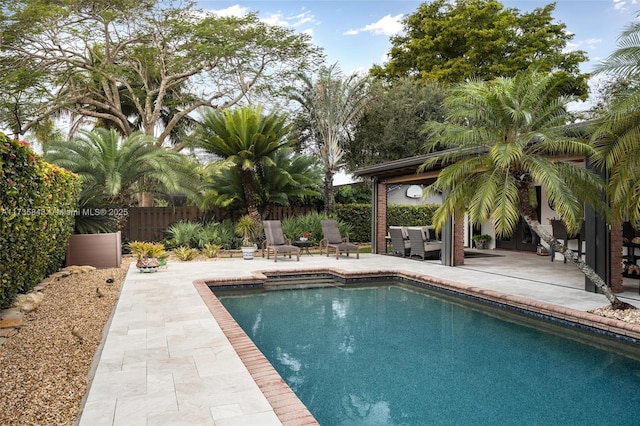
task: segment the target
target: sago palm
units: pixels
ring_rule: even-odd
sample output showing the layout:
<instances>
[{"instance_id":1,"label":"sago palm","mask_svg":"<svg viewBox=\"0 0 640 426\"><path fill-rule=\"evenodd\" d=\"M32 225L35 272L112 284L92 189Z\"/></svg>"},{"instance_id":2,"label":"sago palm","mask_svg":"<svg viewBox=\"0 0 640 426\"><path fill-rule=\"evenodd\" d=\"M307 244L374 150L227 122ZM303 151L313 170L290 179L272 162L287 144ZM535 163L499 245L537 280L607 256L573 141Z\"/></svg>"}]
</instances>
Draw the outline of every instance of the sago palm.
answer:
<instances>
[{"instance_id":1,"label":"sago palm","mask_svg":"<svg viewBox=\"0 0 640 426\"><path fill-rule=\"evenodd\" d=\"M289 128L286 123L285 116L273 112L263 116L261 107L248 106L234 109L221 110L210 110L204 113L201 123L195 134L196 144L208 152L221 157L232 163L240 172L247 213L256 221L260 219L256 198L254 183L256 171L259 167L273 165L272 155L278 150L292 144L287 139Z\"/></svg>"},{"instance_id":2,"label":"sago palm","mask_svg":"<svg viewBox=\"0 0 640 426\"><path fill-rule=\"evenodd\" d=\"M571 259L585 275L590 278L616 308L624 306L601 278L578 256L558 241L540 225L536 210L535 186L539 185L544 189L555 210L567 226L570 233L579 231L583 217L584 203L588 203L599 211L605 210L599 196L605 186L599 177L579 164L565 159L583 159L594 153L588 142L571 135L572 128L566 126L571 117L566 106L573 99L557 95L556 87L557 81L552 75L540 74L534 71L522 71L512 78L502 78L487 82L471 82L455 86L445 101L445 123L430 122L425 125L425 132L428 136L427 150L435 154L422 165L423 169L439 165L444 166L436 181L426 189L428 193L445 193L444 201L434 214L434 225L440 229L449 217L467 210L472 224L482 224L490 219L498 236L505 237L511 236L521 216L538 236L559 252Z\"/></svg>"},{"instance_id":3,"label":"sago palm","mask_svg":"<svg viewBox=\"0 0 640 426\"><path fill-rule=\"evenodd\" d=\"M608 191L613 213L614 222L619 223L623 220L628 219L636 224L640 223L640 180L637 175L640 168L640 23L634 23L627 27L620 36L617 50L595 69L597 74L607 74L630 82L628 90L618 94L607 107L601 116L596 121L596 129L593 133L592 138L597 151L596 162L606 167L610 173Z\"/></svg>"}]
</instances>

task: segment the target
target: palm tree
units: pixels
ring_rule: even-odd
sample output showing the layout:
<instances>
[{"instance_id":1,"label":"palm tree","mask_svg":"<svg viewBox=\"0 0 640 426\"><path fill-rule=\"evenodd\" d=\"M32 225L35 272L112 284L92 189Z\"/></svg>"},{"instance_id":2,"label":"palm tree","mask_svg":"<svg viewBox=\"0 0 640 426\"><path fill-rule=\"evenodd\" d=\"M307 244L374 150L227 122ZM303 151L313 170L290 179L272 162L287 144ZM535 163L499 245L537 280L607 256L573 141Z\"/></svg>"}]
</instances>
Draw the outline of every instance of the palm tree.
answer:
<instances>
[{"instance_id":1,"label":"palm tree","mask_svg":"<svg viewBox=\"0 0 640 426\"><path fill-rule=\"evenodd\" d=\"M83 192L102 199L106 202L122 205L127 205L134 194L150 190L165 192L180 192L195 198L199 198L198 186L193 184L199 180L187 157L168 149L154 146L154 139L139 132L133 134L123 140L119 133L114 129L97 128L92 131L81 131L80 136L72 141L57 141L48 143L44 159L81 175L83 180Z\"/></svg>"},{"instance_id":2,"label":"palm tree","mask_svg":"<svg viewBox=\"0 0 640 426\"><path fill-rule=\"evenodd\" d=\"M448 218L466 210L472 223L479 224L491 220L498 236L505 237L511 236L521 216L538 236L559 252L571 259L578 267L606 296L615 309L631 306L620 301L602 279L578 256L558 241L541 226L532 197L535 192L535 185L540 185L571 233L578 232L583 216L584 202L590 203L598 211L606 211L600 198L605 184L597 175L578 164L563 159L583 159L593 154L593 149L586 141L574 136L566 125L571 118L566 106L573 98L558 96L556 89L557 79L531 70L520 72L513 78L501 78L488 82L470 82L454 87L445 101L445 123L430 122L425 125L425 133L429 135L427 150L435 154L422 165L423 170L438 165L444 166L436 181L425 190L431 194L442 192L447 194L442 204L434 214L434 224L439 230Z\"/></svg>"},{"instance_id":3,"label":"palm tree","mask_svg":"<svg viewBox=\"0 0 640 426\"><path fill-rule=\"evenodd\" d=\"M301 104L307 115L318 146L318 153L324 164L325 170L325 212L331 212L333 208L333 176L344 164L342 160L344 155L343 144L350 138L355 125L363 114L368 101L368 78L353 74L345 79L336 63L327 68L322 68L316 81L309 76L302 74L298 74L303 86L299 89L290 89L290 97Z\"/></svg>"},{"instance_id":4,"label":"palm tree","mask_svg":"<svg viewBox=\"0 0 640 426\"><path fill-rule=\"evenodd\" d=\"M247 106L223 111L215 110L209 110L203 114L202 122L196 131L196 144L208 152L219 156L230 162L240 171L241 181L247 213L257 222L261 218L257 204L254 182L257 169L274 164L271 156L281 148L288 147L291 143L287 138L289 131L284 115L279 115L273 112L267 115L262 115L262 107Z\"/></svg>"},{"instance_id":5,"label":"palm tree","mask_svg":"<svg viewBox=\"0 0 640 426\"><path fill-rule=\"evenodd\" d=\"M612 208L614 223L621 223L625 218L636 224L640 221L640 182L637 171L640 167L640 23L636 22L627 27L619 38L618 49L596 68L596 74L607 74L615 76L620 81L624 81L626 90L616 92L614 97L596 121L596 127L592 137L597 153L596 164L603 165L609 172L608 193Z\"/></svg>"},{"instance_id":6,"label":"palm tree","mask_svg":"<svg viewBox=\"0 0 640 426\"><path fill-rule=\"evenodd\" d=\"M264 218L268 217L271 209L275 205L287 206L297 201L321 196L322 172L315 157L296 154L289 148L284 148L272 154L273 165L263 167L256 173L254 181L255 194L257 205L260 215ZM211 163L207 168L208 175L212 177L210 181L203 184L204 195L205 199L203 206L214 205L230 208L246 205L241 180L241 174L237 167L229 166L229 162L223 161Z\"/></svg>"}]
</instances>

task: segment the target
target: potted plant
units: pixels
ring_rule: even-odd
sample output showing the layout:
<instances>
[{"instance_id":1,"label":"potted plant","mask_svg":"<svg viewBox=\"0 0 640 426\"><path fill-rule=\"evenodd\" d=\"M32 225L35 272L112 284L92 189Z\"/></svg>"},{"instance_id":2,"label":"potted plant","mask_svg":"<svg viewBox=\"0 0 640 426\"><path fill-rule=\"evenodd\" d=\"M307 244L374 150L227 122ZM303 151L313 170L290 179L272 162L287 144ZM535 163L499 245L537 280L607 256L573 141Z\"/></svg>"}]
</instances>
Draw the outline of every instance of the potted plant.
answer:
<instances>
[{"instance_id":1,"label":"potted plant","mask_svg":"<svg viewBox=\"0 0 640 426\"><path fill-rule=\"evenodd\" d=\"M137 256L136 266L140 272L153 272L157 271L159 264L158 258L152 256L158 253L153 243L137 241L133 241L127 244L132 253Z\"/></svg>"},{"instance_id":2,"label":"potted plant","mask_svg":"<svg viewBox=\"0 0 640 426\"><path fill-rule=\"evenodd\" d=\"M258 230L258 222L253 219L250 215L243 215L238 221L235 226L235 230L238 235L242 237L242 245L241 249L245 260L252 260L257 247L254 240Z\"/></svg>"},{"instance_id":3,"label":"potted plant","mask_svg":"<svg viewBox=\"0 0 640 426\"><path fill-rule=\"evenodd\" d=\"M475 243L477 249L486 249L489 242L493 238L489 235L485 234L480 234L482 235L475 235L471 238Z\"/></svg>"},{"instance_id":4,"label":"potted plant","mask_svg":"<svg viewBox=\"0 0 640 426\"><path fill-rule=\"evenodd\" d=\"M303 232L300 238L300 241L306 241L314 235L310 232Z\"/></svg>"}]
</instances>

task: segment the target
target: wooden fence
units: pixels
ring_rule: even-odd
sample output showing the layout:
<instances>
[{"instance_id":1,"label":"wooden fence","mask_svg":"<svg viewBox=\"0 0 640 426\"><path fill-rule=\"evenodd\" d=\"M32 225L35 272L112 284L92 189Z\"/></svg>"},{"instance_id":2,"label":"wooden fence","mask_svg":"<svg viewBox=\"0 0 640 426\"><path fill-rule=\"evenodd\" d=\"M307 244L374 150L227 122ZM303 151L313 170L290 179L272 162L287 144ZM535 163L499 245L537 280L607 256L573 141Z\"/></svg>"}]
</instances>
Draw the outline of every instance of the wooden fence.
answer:
<instances>
[{"instance_id":1,"label":"wooden fence","mask_svg":"<svg viewBox=\"0 0 640 426\"><path fill-rule=\"evenodd\" d=\"M207 222L212 220L219 221L226 219L237 219L237 212L232 212L225 209L216 208L204 211L192 206L184 207L128 207L128 219L122 231L122 241L161 241L166 238L165 231L170 225L181 220L202 221ZM285 206L287 207L273 207L267 219L277 220L305 214L316 210L309 207Z\"/></svg>"}]
</instances>

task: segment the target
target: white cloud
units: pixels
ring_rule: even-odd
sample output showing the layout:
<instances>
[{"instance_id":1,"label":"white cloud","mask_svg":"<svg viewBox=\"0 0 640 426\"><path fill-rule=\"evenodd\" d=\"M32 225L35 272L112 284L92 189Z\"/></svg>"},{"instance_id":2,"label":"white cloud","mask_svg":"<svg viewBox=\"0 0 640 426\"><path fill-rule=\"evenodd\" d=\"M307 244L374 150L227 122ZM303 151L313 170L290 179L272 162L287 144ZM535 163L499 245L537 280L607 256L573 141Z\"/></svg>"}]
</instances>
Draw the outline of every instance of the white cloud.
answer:
<instances>
[{"instance_id":1,"label":"white cloud","mask_svg":"<svg viewBox=\"0 0 640 426\"><path fill-rule=\"evenodd\" d=\"M309 23L313 23L315 22L315 18L310 12L306 11L305 12L298 14L290 19L295 20L291 25L294 27L296 27Z\"/></svg>"},{"instance_id":2,"label":"white cloud","mask_svg":"<svg viewBox=\"0 0 640 426\"><path fill-rule=\"evenodd\" d=\"M260 18L261 21L266 23L270 25L274 25L283 27L287 27L290 25L287 19L280 13L274 13L262 18Z\"/></svg>"},{"instance_id":3,"label":"white cloud","mask_svg":"<svg viewBox=\"0 0 640 426\"><path fill-rule=\"evenodd\" d=\"M356 35L363 32L369 32L375 35L385 35L390 36L401 32L403 28L401 22L403 15L399 14L394 16L388 15L385 16L378 21L358 29L350 29L343 34L348 35Z\"/></svg>"},{"instance_id":4,"label":"white cloud","mask_svg":"<svg viewBox=\"0 0 640 426\"><path fill-rule=\"evenodd\" d=\"M638 4L638 0L629 0L631 1L625 0L613 0L613 8L617 10L624 11L629 10L629 5L634 5Z\"/></svg>"},{"instance_id":5,"label":"white cloud","mask_svg":"<svg viewBox=\"0 0 640 426\"><path fill-rule=\"evenodd\" d=\"M234 5L224 9L216 10L210 10L210 12L218 16L223 17L235 16L239 17L244 16L248 13L249 9L245 7L242 7L238 5Z\"/></svg>"}]
</instances>

